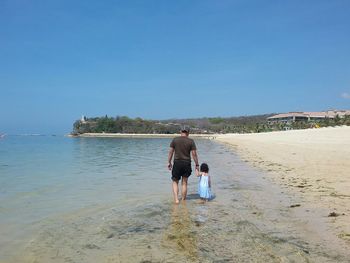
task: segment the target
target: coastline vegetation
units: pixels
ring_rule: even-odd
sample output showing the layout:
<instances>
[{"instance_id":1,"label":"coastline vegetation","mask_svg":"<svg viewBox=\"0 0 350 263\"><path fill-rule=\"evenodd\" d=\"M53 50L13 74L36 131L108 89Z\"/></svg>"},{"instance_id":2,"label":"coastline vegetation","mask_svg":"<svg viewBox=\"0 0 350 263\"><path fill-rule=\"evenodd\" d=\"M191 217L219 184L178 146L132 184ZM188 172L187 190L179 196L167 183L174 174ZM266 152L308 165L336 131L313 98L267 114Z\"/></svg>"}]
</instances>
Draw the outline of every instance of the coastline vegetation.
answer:
<instances>
[{"instance_id":1,"label":"coastline vegetation","mask_svg":"<svg viewBox=\"0 0 350 263\"><path fill-rule=\"evenodd\" d=\"M302 129L323 127L345 125L350 125L350 116L348 115L341 119L338 115L333 119L326 118L318 121L300 121L288 123L268 123L267 118L274 114L259 115L234 117L222 117L182 119L158 120L147 120L140 118L130 118L126 116L108 117L110 116L86 118L83 120L78 120L74 122L72 135L77 135L87 133L121 133L144 134L177 134L183 125L190 127L191 133L203 134L226 133L254 133L295 129Z\"/></svg>"}]
</instances>

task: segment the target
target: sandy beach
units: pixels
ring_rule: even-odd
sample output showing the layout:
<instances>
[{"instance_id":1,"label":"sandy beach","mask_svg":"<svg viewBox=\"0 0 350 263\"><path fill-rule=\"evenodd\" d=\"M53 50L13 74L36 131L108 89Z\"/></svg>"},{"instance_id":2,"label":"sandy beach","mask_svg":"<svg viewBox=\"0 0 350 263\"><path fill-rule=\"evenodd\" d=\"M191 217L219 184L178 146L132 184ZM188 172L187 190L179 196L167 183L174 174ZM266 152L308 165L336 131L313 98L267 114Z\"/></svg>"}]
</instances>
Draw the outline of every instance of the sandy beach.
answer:
<instances>
[{"instance_id":1,"label":"sandy beach","mask_svg":"<svg viewBox=\"0 0 350 263\"><path fill-rule=\"evenodd\" d=\"M280 185L288 192L300 198L300 202L293 207L298 216L324 232L323 236L326 241L338 242L342 244L343 248L350 247L350 131L350 127L325 128L253 134L228 134L216 136L218 141L229 144L240 155L243 160L264 171L267 176L267 180Z\"/></svg>"}]
</instances>

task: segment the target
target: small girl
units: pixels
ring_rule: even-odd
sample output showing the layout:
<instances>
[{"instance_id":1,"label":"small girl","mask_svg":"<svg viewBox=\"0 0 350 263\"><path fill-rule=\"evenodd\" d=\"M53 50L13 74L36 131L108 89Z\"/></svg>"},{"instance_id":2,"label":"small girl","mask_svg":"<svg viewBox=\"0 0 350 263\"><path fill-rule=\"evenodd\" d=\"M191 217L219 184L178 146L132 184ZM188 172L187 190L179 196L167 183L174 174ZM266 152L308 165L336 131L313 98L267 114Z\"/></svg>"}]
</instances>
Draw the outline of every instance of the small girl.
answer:
<instances>
[{"instance_id":1,"label":"small girl","mask_svg":"<svg viewBox=\"0 0 350 263\"><path fill-rule=\"evenodd\" d=\"M209 172L209 168L207 164L206 163L202 163L200 167L200 172L196 175L199 176L198 193L199 194L202 201L210 201L208 200L212 197L211 190L211 182L210 177L208 173Z\"/></svg>"}]
</instances>

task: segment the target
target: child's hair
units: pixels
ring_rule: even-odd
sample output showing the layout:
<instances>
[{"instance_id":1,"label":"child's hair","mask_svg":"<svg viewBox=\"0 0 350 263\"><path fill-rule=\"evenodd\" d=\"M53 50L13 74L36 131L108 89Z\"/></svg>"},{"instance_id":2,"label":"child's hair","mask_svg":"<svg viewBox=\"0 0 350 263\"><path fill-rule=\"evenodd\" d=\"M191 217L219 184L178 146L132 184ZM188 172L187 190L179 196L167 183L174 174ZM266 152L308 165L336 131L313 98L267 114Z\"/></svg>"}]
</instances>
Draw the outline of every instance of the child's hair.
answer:
<instances>
[{"instance_id":1,"label":"child's hair","mask_svg":"<svg viewBox=\"0 0 350 263\"><path fill-rule=\"evenodd\" d=\"M204 163L202 163L200 167L200 171L203 172L208 173L209 171L209 169L208 164Z\"/></svg>"}]
</instances>

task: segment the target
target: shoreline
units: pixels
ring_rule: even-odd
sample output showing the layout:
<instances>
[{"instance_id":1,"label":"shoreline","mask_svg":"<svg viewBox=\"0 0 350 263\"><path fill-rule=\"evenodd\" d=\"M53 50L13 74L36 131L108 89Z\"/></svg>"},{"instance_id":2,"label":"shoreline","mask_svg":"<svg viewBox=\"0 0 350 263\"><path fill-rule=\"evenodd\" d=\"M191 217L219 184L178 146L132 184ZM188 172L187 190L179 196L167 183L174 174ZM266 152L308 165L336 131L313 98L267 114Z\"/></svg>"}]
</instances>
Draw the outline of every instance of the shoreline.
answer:
<instances>
[{"instance_id":1,"label":"shoreline","mask_svg":"<svg viewBox=\"0 0 350 263\"><path fill-rule=\"evenodd\" d=\"M124 133L86 133L77 135L72 135L70 134L66 136L74 138L76 137L79 138L79 137L86 138L172 138L180 135L178 134L144 134ZM189 137L198 138L210 139L214 139L219 135L215 134L190 134Z\"/></svg>"},{"instance_id":2,"label":"shoreline","mask_svg":"<svg viewBox=\"0 0 350 263\"><path fill-rule=\"evenodd\" d=\"M209 135L197 134L190 134L190 137L200 139L211 139L218 142L227 144L245 162L249 165L263 171L263 178L281 188L280 196L294 196L298 202L292 203L290 207L296 219L300 221L299 229L303 231L313 231L318 234L320 240L314 239L314 243L319 241L323 244L331 243L334 249L345 252L350 246L350 227L348 223L350 219L350 195L347 189L350 189L350 126L332 127L314 129L310 129L244 134L213 134ZM172 138L178 134L104 134L88 133L78 137L153 138Z\"/></svg>"},{"instance_id":3,"label":"shoreline","mask_svg":"<svg viewBox=\"0 0 350 263\"><path fill-rule=\"evenodd\" d=\"M229 146L216 140L198 139L201 148L200 157L210 161L214 180L213 189L216 198L204 205L198 203L196 178L191 176L186 202L174 206L169 186L170 174L163 174L165 167L154 165L159 158L147 158L147 152L143 159L146 163L132 169L134 174L125 173L119 182L111 178L109 174L122 175L121 171L113 173L116 166L109 165L108 159L113 165L116 161L115 156L105 147L106 151L98 151L98 147L91 146L109 143L130 143L122 140L93 140L86 139L82 145L79 139L75 141L85 153L90 152L92 155L77 153L79 157L84 157L82 164L89 162L87 167L78 165L82 179L82 190L92 198L98 193L98 202L87 206L83 206L55 214L28 226L34 235L22 240L23 244L16 244L20 249L6 242L6 247L2 247L4 262L61 262L65 260L91 262L121 261L126 262L159 261L176 261L191 262L192 256L196 259L192 262L209 262L218 260L218 250L221 259L227 261L248 262L280 262L284 261L303 262L348 262L349 253L340 243L323 222L323 211L316 209L311 214L304 210L306 205L302 198L277 183L272 183L267 173L258 171ZM88 188L87 182L95 178L96 169L85 170L96 165L108 168L96 177L98 184ZM132 142L133 146L145 143L145 145L158 144L152 150L160 149L164 144L163 140L139 141ZM69 185L73 185L74 197L77 196L77 184L69 184L63 189L69 189ZM11 237L11 228L7 225L4 237ZM145 174L144 167L154 166L149 175ZM148 147L137 147L137 153L144 151ZM104 155L102 158L91 160L94 155ZM118 188L127 179L131 179L130 183L125 182L125 187ZM131 187L137 187L130 192L122 194ZM65 200L61 198L44 198L48 200ZM156 184L157 193L150 194ZM147 184L152 177L158 181ZM84 198L73 198L80 203ZM149 189L142 193L136 189ZM125 147L113 147L122 151ZM22 232L24 228L16 227L18 231ZM125 159L120 159L120 164L125 163ZM302 207L291 207L299 203ZM65 195L68 199L70 194L66 191ZM107 193L105 200L102 193ZM165 156L159 151L160 157ZM87 143L90 147L84 147Z\"/></svg>"},{"instance_id":4,"label":"shoreline","mask_svg":"<svg viewBox=\"0 0 350 263\"><path fill-rule=\"evenodd\" d=\"M350 202L350 126L288 131L254 134L232 134L218 135L215 140L228 145L246 162L264 173L269 181L280 186L288 192L299 197L301 201L293 208L300 219L305 219L309 222L318 221L324 231L322 234L325 241L338 243L344 248L350 249Z\"/></svg>"}]
</instances>

